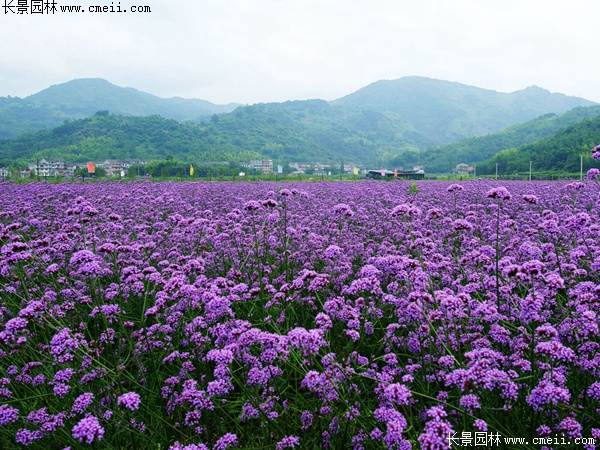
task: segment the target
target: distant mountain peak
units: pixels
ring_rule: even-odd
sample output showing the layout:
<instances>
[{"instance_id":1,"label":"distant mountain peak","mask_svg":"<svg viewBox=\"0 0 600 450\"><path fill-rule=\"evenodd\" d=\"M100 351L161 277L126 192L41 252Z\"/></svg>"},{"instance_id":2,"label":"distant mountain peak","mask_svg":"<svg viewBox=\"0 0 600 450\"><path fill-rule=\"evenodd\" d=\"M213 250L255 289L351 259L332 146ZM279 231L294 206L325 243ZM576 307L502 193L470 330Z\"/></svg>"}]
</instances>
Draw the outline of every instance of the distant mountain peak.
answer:
<instances>
[{"instance_id":1,"label":"distant mountain peak","mask_svg":"<svg viewBox=\"0 0 600 450\"><path fill-rule=\"evenodd\" d=\"M164 99L130 88L119 87L101 78L77 79L51 87L18 102L0 99L0 137L13 137L25 132L56 127L68 120L76 120L92 116L98 111L107 111L116 116L154 116L181 121L205 122L204 126L196 127L205 131L204 146L221 145L232 150L234 157L239 152L250 151L273 159L295 157L300 150L301 160L311 160L350 158L360 161L375 161L380 148L393 154L402 149L421 150L468 138L492 134L508 127L550 113L559 114L576 107L595 104L584 99L552 93L535 85L509 94L444 80L417 76L409 76L394 80L380 80L331 103L323 100L296 101L248 106L231 105L219 106L203 100L175 98ZM215 120L209 120L213 114L234 111Z\"/></svg>"},{"instance_id":2,"label":"distant mountain peak","mask_svg":"<svg viewBox=\"0 0 600 450\"><path fill-rule=\"evenodd\" d=\"M542 94L542 93L546 94L557 95L565 95L563 94L554 94L549 91L549 90L536 85L531 85L523 89L512 92L515 93L538 93Z\"/></svg>"},{"instance_id":3,"label":"distant mountain peak","mask_svg":"<svg viewBox=\"0 0 600 450\"><path fill-rule=\"evenodd\" d=\"M156 98L160 98L151 94L143 92L131 87L120 87L102 78L79 78L51 86L35 94L30 95L25 99L34 100L48 99L49 102L55 100L57 96L63 95L69 97L75 97L84 95L88 98L96 98L101 99L107 95L115 95L125 93L131 94L135 93L141 96L146 96Z\"/></svg>"},{"instance_id":4,"label":"distant mountain peak","mask_svg":"<svg viewBox=\"0 0 600 450\"><path fill-rule=\"evenodd\" d=\"M585 99L552 93L535 85L512 93L504 93L454 82L423 77L410 76L394 80L387 80L373 83L351 94L334 101L335 104L360 110L370 110L396 115L440 145L464 138L479 136L497 132L509 126L530 120L538 116L549 113L562 113L578 106L590 106L595 104Z\"/></svg>"},{"instance_id":5,"label":"distant mountain peak","mask_svg":"<svg viewBox=\"0 0 600 450\"><path fill-rule=\"evenodd\" d=\"M163 98L128 87L120 87L102 78L80 78L51 86L37 93L18 100L0 98L0 115L5 119L0 125L0 138L14 137L25 132L53 128L60 125L66 120L76 120L91 116L98 111L108 111L113 114L131 116L145 116L156 115L180 121L200 121L208 119L214 114L228 113L237 108L240 104L217 105L202 99ZM13 106L19 101L19 109Z\"/></svg>"}]
</instances>

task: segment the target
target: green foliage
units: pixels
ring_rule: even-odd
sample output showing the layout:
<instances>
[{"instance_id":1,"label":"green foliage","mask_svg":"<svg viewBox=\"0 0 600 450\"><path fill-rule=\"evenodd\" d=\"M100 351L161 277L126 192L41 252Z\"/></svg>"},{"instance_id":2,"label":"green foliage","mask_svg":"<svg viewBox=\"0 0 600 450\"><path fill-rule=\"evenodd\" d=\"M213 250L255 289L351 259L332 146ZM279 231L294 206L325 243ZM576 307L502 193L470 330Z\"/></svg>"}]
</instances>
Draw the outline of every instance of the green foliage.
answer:
<instances>
[{"instance_id":1,"label":"green foliage","mask_svg":"<svg viewBox=\"0 0 600 450\"><path fill-rule=\"evenodd\" d=\"M590 149L600 142L600 114L595 117L586 119L563 128L551 136L536 141L536 142L500 152L491 158L478 164L477 173L483 175L495 173L496 164L498 164L499 172L503 174L509 174L521 172L528 172L530 160L535 171L549 171L561 173L579 173L581 166L581 155L583 155L583 167L584 171L597 166L591 158Z\"/></svg>"},{"instance_id":2,"label":"green foliage","mask_svg":"<svg viewBox=\"0 0 600 450\"><path fill-rule=\"evenodd\" d=\"M225 143L221 143L207 127L195 124L181 124L176 121L155 116L143 117L130 117L111 115L95 115L88 118L66 123L55 129L26 134L16 139L0 141L0 160L29 160L46 157L63 158L71 162L100 161L107 159L131 159L162 160L171 155L184 162L207 161L237 161L250 160L261 156L259 152L254 152Z\"/></svg>"},{"instance_id":3,"label":"green foliage","mask_svg":"<svg viewBox=\"0 0 600 450\"><path fill-rule=\"evenodd\" d=\"M159 115L163 117L182 121L203 119L215 113L231 112L238 104L222 105L215 105L205 100L176 98L164 99L129 88L118 87L102 79L79 79L53 86L26 98L0 98L0 138L16 137L24 133L57 127L67 120L75 120L87 117L99 112L106 115L108 111L118 114L137 116Z\"/></svg>"},{"instance_id":4,"label":"green foliage","mask_svg":"<svg viewBox=\"0 0 600 450\"><path fill-rule=\"evenodd\" d=\"M394 158L393 162L395 166L408 166L416 164L424 164L427 172L432 173L452 172L455 166L460 163L478 164L478 174L480 167L479 163L493 156L499 152L533 143L538 140L552 135L564 127L588 118L600 115L600 105L590 107L579 107L560 115L550 114L543 115L528 122L512 126L496 134L462 140L445 146L431 148L425 151L406 150Z\"/></svg>"},{"instance_id":5,"label":"green foliage","mask_svg":"<svg viewBox=\"0 0 600 450\"><path fill-rule=\"evenodd\" d=\"M103 167L99 166L95 166L95 172L94 174L90 174L87 169L87 167L81 168L79 168L74 171L74 175L77 177L87 178L89 177L102 178L106 177L106 171Z\"/></svg>"},{"instance_id":6,"label":"green foliage","mask_svg":"<svg viewBox=\"0 0 600 450\"><path fill-rule=\"evenodd\" d=\"M567 111L578 106L590 106L592 102L549 92L536 87L532 87L509 94L505 94L452 82L418 77L405 77L398 80L376 82L352 94L334 102L339 105L395 114L405 123L404 129L416 131L437 145L453 142L469 137L494 133L514 124L521 123L550 112L558 113ZM371 122L377 119L372 117Z\"/></svg>"},{"instance_id":7,"label":"green foliage","mask_svg":"<svg viewBox=\"0 0 600 450\"><path fill-rule=\"evenodd\" d=\"M331 102L320 100L293 101L245 106L226 114L213 114L233 109L221 109L200 100L162 99L130 89L118 88L103 80L77 80L50 88L26 99L0 98L0 138L15 136L29 130L56 127L36 134L25 134L12 141L0 141L0 160L13 160L37 157L61 157L74 161L135 158L146 159L164 159L169 153L181 161L241 161L267 157L285 165L292 161L338 162L344 160L360 164L407 166L425 164L427 172L446 171L460 162L470 163L484 160L499 151L536 141L562 127L593 114L585 108L569 116L546 116L522 128L515 128L495 137L475 138L447 147L435 148L442 144L491 133L551 111L559 113L590 102L547 92L538 88L531 88L511 94L504 94L454 83L417 77L407 77L399 80L377 82L341 99ZM108 113L144 116L132 118ZM189 121L180 124L165 117ZM203 114L191 107L205 108Z\"/></svg>"},{"instance_id":8,"label":"green foliage","mask_svg":"<svg viewBox=\"0 0 600 450\"><path fill-rule=\"evenodd\" d=\"M409 186L409 189L408 194L412 196L416 196L419 192L418 186L416 182L414 181L412 181Z\"/></svg>"}]
</instances>

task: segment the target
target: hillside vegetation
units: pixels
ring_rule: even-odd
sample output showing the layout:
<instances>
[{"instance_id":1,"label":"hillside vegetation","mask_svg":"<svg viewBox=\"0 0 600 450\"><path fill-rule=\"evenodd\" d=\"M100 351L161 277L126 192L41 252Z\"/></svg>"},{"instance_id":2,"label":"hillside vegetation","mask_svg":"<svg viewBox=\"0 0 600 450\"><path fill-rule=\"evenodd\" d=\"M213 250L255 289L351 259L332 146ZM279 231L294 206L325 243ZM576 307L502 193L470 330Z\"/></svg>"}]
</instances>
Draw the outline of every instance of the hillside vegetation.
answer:
<instances>
[{"instance_id":1,"label":"hillside vegetation","mask_svg":"<svg viewBox=\"0 0 600 450\"><path fill-rule=\"evenodd\" d=\"M27 134L15 139L0 141L0 164L7 164L15 160L23 162L45 157L65 158L70 161L76 162L134 158L143 159L165 159L168 155L184 161L239 161L260 157L258 153L243 150L220 140L210 129L196 124L181 124L176 121L155 116L143 117L132 117L111 115L106 112L100 112L91 117L67 123L56 128Z\"/></svg>"},{"instance_id":2,"label":"hillside vegetation","mask_svg":"<svg viewBox=\"0 0 600 450\"><path fill-rule=\"evenodd\" d=\"M515 148L511 148L498 153L491 158L479 164L477 170L479 175L495 173L495 168L497 163L500 173L528 172L530 160L535 171L549 171L569 173L576 173L580 171L583 156L583 170L587 171L590 167L598 167L598 162L591 158L590 149L600 143L600 115L567 126L551 136L538 140L533 143Z\"/></svg>"},{"instance_id":3,"label":"hillside vegetation","mask_svg":"<svg viewBox=\"0 0 600 450\"><path fill-rule=\"evenodd\" d=\"M527 144L531 144L543 138L552 139L553 135L569 125L600 115L600 105L591 107L580 107L559 115L553 114L544 115L522 124L515 125L495 134L463 140L444 146L428 149L422 152L406 152L395 159L393 164L400 165L414 163L424 164L429 172L451 172L456 165L460 163L474 164L479 163L488 159L500 152L519 147Z\"/></svg>"},{"instance_id":4,"label":"hillside vegetation","mask_svg":"<svg viewBox=\"0 0 600 450\"><path fill-rule=\"evenodd\" d=\"M310 100L242 106L228 113L205 116L194 121L180 122L158 114L133 116L141 106L147 112L174 99L162 99L130 89L118 88L103 80L78 80L50 88L28 99L36 102L36 114L31 113L21 99L0 98L0 119L10 110L22 112L22 116L11 115L16 132L35 122L39 124L48 118L48 110L62 123L52 129L22 134L11 139L0 140L0 163L7 165L43 157L62 157L71 161L136 158L145 159L163 159L168 155L183 161L242 161L262 157L284 162L299 161L350 162L374 166L407 166L424 164L428 172L445 172L462 162L470 164L486 160L498 152L528 144L557 132L560 128L600 113L600 107L586 100L552 93L535 86L509 94L501 93L450 82L417 77L408 77L397 80L377 82L336 101ZM95 105L103 91L105 108L95 110L93 116L74 120L64 119ZM190 115L186 102L175 108L181 116ZM116 89L122 94L119 98L110 95Z\"/></svg>"},{"instance_id":5,"label":"hillside vegetation","mask_svg":"<svg viewBox=\"0 0 600 450\"><path fill-rule=\"evenodd\" d=\"M130 88L116 86L103 79L78 79L50 87L40 92L22 99L13 97L0 97L0 138L9 138L18 136L24 133L57 127L67 121L88 117L101 110L108 110L112 113L121 115L140 116L158 115L180 121L202 120L216 113L225 113L233 110L240 104L216 105L204 100L175 98L162 98Z\"/></svg>"},{"instance_id":6,"label":"hillside vegetation","mask_svg":"<svg viewBox=\"0 0 600 450\"><path fill-rule=\"evenodd\" d=\"M436 145L441 145L467 138L495 133L512 125L524 122L547 113L562 113L578 106L590 106L594 103L577 98L551 92L535 86L511 93L503 93L469 86L454 82L418 77L405 77L398 80L389 81L385 80L374 83L354 93L336 101L335 104L357 109L367 109L396 114L418 133L424 135Z\"/></svg>"}]
</instances>

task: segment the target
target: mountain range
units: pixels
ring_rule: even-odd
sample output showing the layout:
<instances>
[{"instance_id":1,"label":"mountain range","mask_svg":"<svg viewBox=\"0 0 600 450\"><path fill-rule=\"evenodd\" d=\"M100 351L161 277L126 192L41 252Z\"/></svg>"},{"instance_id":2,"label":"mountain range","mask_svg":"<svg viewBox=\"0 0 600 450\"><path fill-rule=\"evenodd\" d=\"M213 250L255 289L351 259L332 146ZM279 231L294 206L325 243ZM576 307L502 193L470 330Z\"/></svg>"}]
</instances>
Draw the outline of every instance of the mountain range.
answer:
<instances>
[{"instance_id":1,"label":"mountain range","mask_svg":"<svg viewBox=\"0 0 600 450\"><path fill-rule=\"evenodd\" d=\"M118 87L103 79L77 79L61 84L52 86L42 91L24 98L12 97L0 97L0 138L15 137L23 133L56 127L69 120L75 120L88 117L101 110L107 110L114 114L133 116L143 116L156 115L180 121L198 121L219 113L226 113L233 110L241 104L216 105L205 100L195 99L185 99L180 97L162 98L130 88Z\"/></svg>"},{"instance_id":2,"label":"mountain range","mask_svg":"<svg viewBox=\"0 0 600 450\"><path fill-rule=\"evenodd\" d=\"M578 106L591 106L593 102L578 98L550 92L537 86L531 86L525 89L509 93L503 93L474 87L454 82L418 77L407 77L393 81L378 81L333 103L361 110L369 110L396 115L417 132L426 136L436 144L444 144L466 138L494 133L514 124L521 123L547 113L561 113Z\"/></svg>"},{"instance_id":3,"label":"mountain range","mask_svg":"<svg viewBox=\"0 0 600 450\"><path fill-rule=\"evenodd\" d=\"M460 162L473 163L492 157L496 152L531 143L538 139L550 136L562 127L600 114L600 107L588 100L556 93L534 86L511 93L502 93L453 82L420 77L406 77L401 79L378 81L335 101L313 100L266 103L244 106L233 104L221 106L201 100L163 99L129 88L122 88L100 79L75 80L49 88L26 98L0 98L0 137L11 138L0 140L0 162L57 156L75 160L110 158L163 158L169 155L184 161L238 161L264 157L283 162L300 161L338 162L342 160L369 165L394 165L425 164L428 171L447 171Z\"/></svg>"}]
</instances>

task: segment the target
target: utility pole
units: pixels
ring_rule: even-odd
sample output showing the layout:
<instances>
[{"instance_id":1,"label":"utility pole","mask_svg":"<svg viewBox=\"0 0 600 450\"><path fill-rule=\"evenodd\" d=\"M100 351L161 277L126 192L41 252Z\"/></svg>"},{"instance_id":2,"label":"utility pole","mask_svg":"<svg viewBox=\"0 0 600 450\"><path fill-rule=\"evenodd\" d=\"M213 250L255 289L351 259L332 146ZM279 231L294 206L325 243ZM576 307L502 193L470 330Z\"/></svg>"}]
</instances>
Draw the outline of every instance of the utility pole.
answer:
<instances>
[{"instance_id":1,"label":"utility pole","mask_svg":"<svg viewBox=\"0 0 600 450\"><path fill-rule=\"evenodd\" d=\"M496 182L498 179L498 163L496 163Z\"/></svg>"},{"instance_id":2,"label":"utility pole","mask_svg":"<svg viewBox=\"0 0 600 450\"><path fill-rule=\"evenodd\" d=\"M529 176L529 181L533 180L532 179L532 161L530 161Z\"/></svg>"},{"instance_id":3,"label":"utility pole","mask_svg":"<svg viewBox=\"0 0 600 450\"><path fill-rule=\"evenodd\" d=\"M583 179L583 154L580 154L580 181L584 180Z\"/></svg>"}]
</instances>

